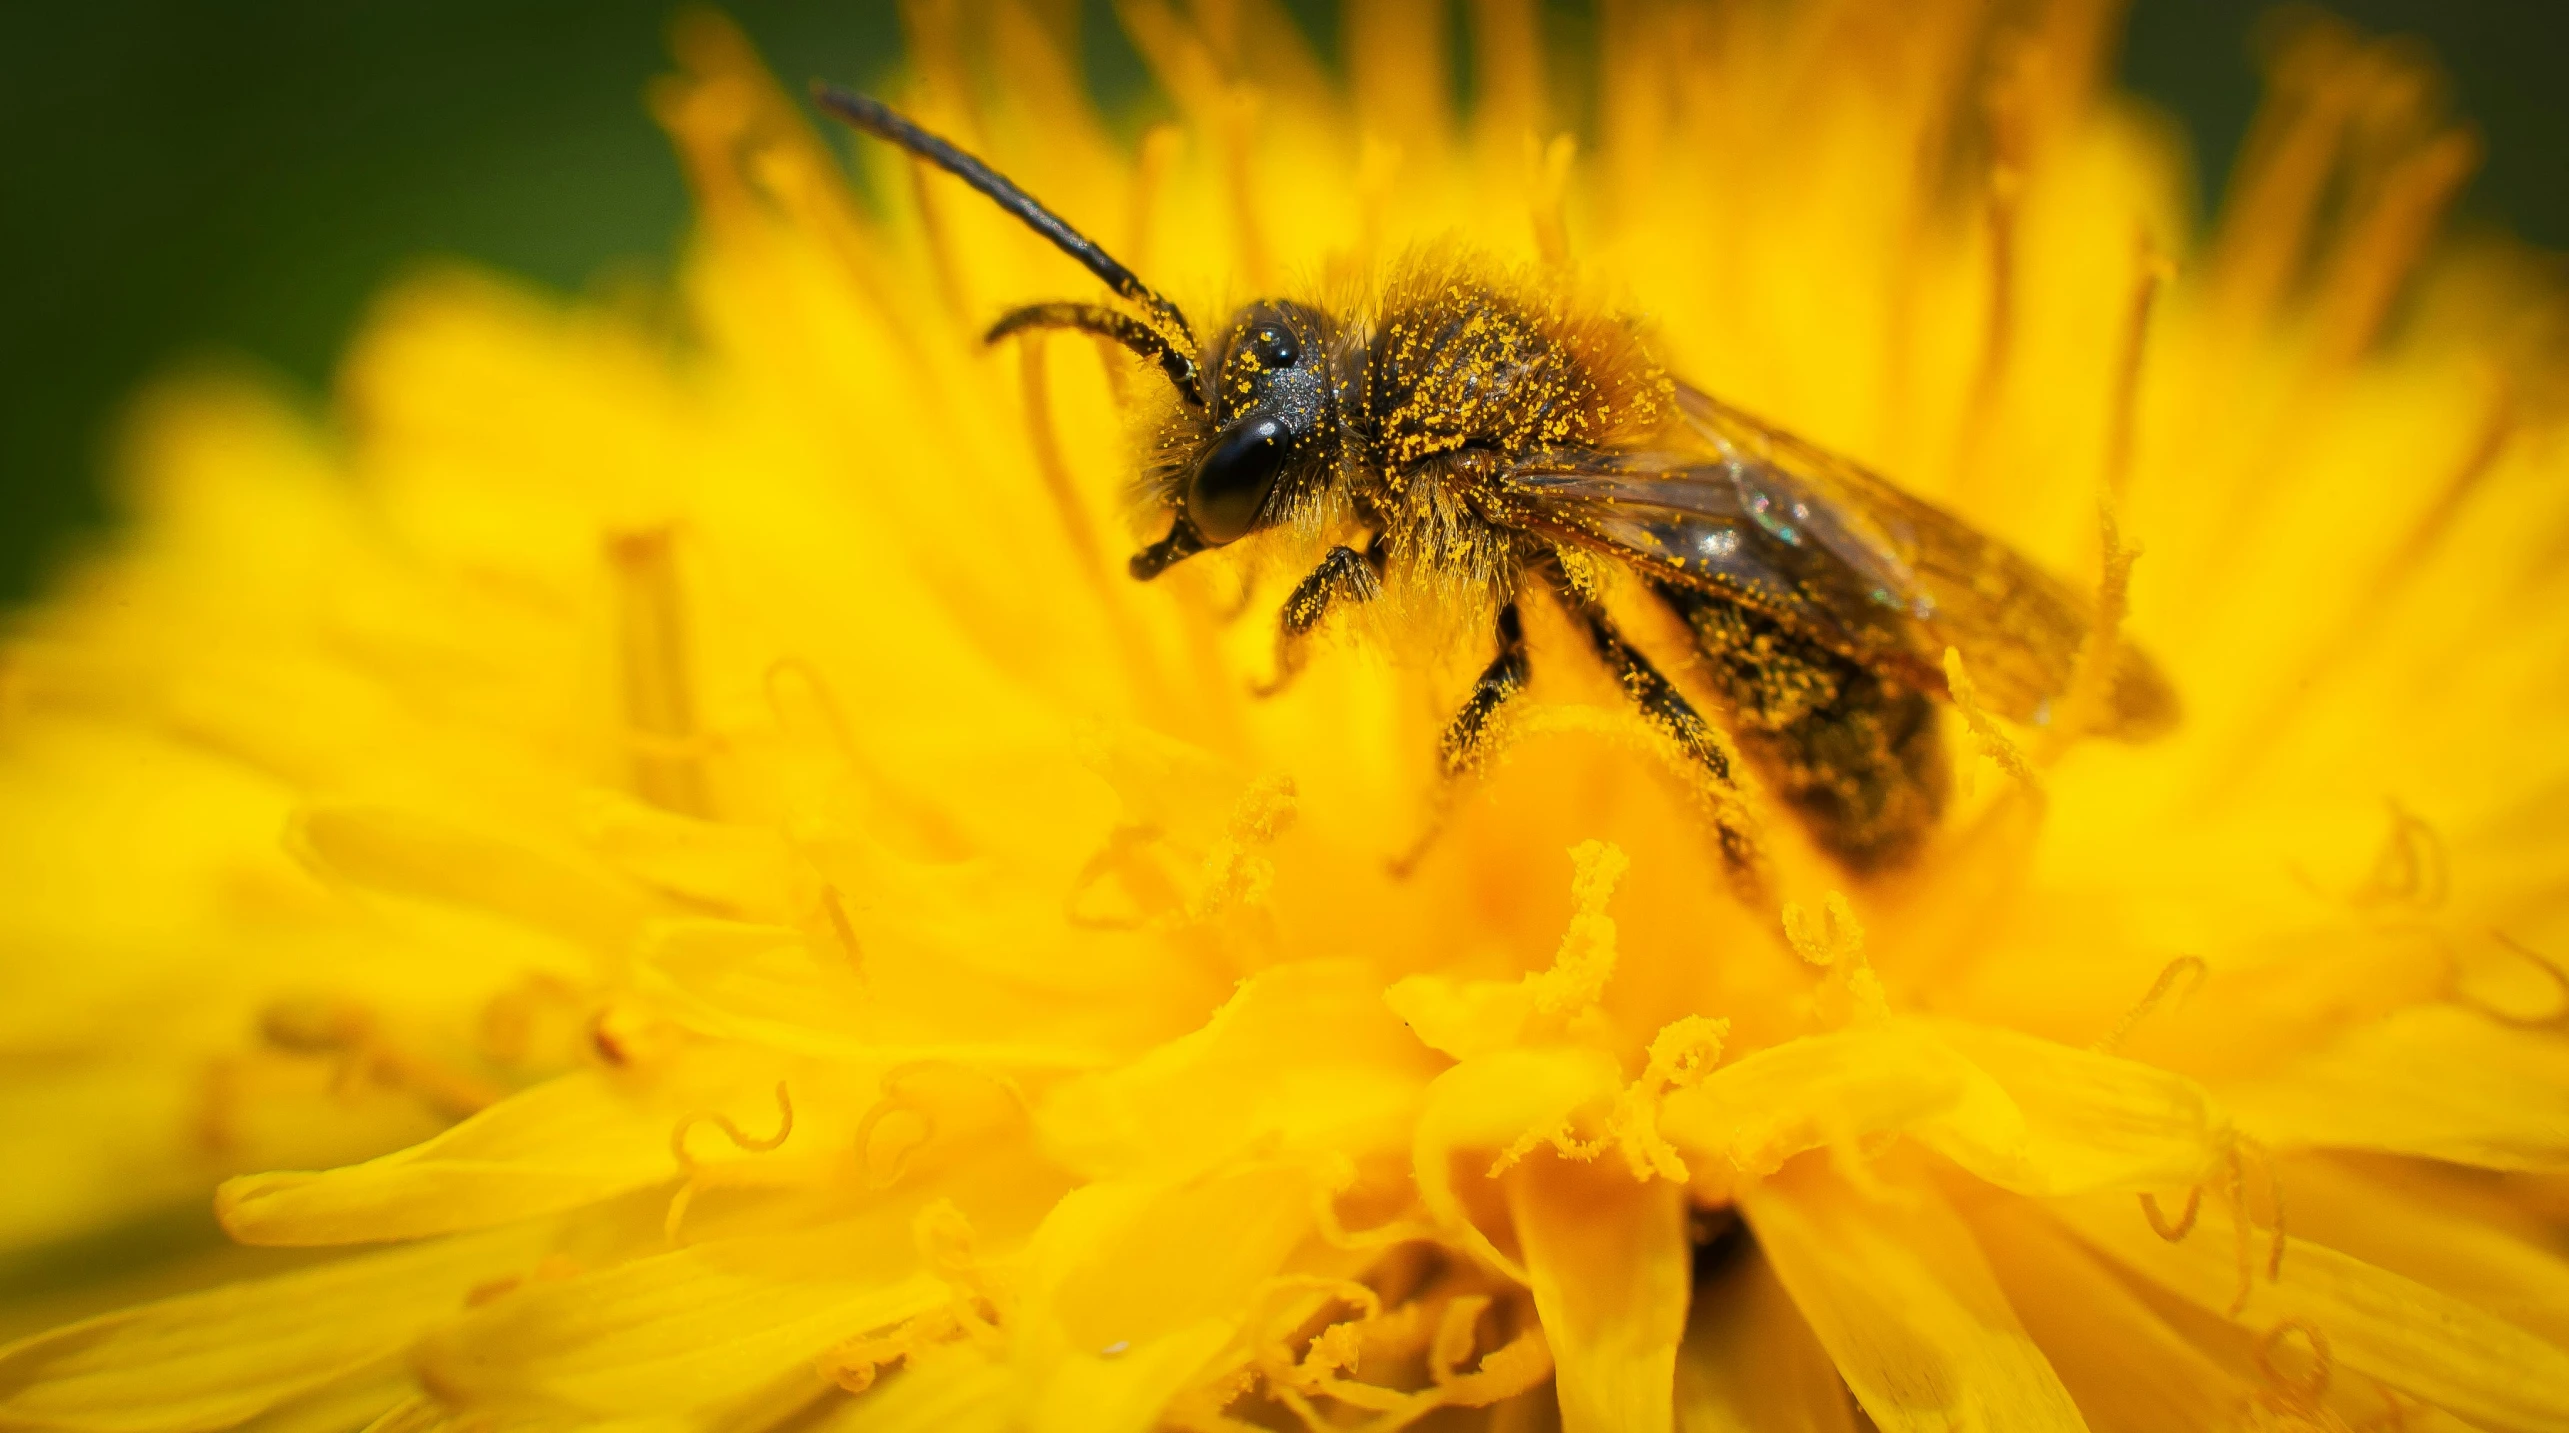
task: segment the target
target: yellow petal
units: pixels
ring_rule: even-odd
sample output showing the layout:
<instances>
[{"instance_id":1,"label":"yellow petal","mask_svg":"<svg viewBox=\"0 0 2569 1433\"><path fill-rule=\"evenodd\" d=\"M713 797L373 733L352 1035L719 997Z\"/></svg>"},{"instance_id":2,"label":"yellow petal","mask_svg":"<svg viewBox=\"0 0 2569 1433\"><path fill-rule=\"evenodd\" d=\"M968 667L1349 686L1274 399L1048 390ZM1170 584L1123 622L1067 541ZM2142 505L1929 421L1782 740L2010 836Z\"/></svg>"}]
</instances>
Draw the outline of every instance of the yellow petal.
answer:
<instances>
[{"instance_id":1,"label":"yellow petal","mask_svg":"<svg viewBox=\"0 0 2569 1433\"><path fill-rule=\"evenodd\" d=\"M418 1360L424 1380L447 1396L600 1414L638 1415L682 1411L745 1396L799 1365L807 1365L835 1343L887 1326L950 1300L947 1283L922 1269L906 1201L859 1221L791 1234L714 1241L572 1277L532 1283L502 1296L425 1340Z\"/></svg>"},{"instance_id":2,"label":"yellow petal","mask_svg":"<svg viewBox=\"0 0 2569 1433\"><path fill-rule=\"evenodd\" d=\"M731 922L694 920L654 922L645 939L637 983L668 1004L674 1019L705 1032L826 1059L885 1065L937 1060L1010 1069L1086 1069L1109 1063L1110 1053L1093 1042L1056 1036L1030 1021L1000 1032L941 1011L929 1022L897 1018L875 987L859 976L842 951L816 950L798 929Z\"/></svg>"},{"instance_id":3,"label":"yellow petal","mask_svg":"<svg viewBox=\"0 0 2569 1433\"><path fill-rule=\"evenodd\" d=\"M1045 1320L1038 1341L1047 1357L1087 1357L1121 1345L1125 1353L1214 1318L1237 1318L1310 1231L1317 1185L1304 1168L1263 1163L1193 1180L1105 1182L1087 1185L1065 1198L1047 1215L1028 1252L1028 1318Z\"/></svg>"},{"instance_id":4,"label":"yellow petal","mask_svg":"<svg viewBox=\"0 0 2569 1433\"><path fill-rule=\"evenodd\" d=\"M222 1428L359 1371L409 1345L423 1328L456 1312L476 1285L531 1264L550 1239L551 1230L519 1228L336 1261L315 1268L123 1310L22 1340L0 1352L0 1426L105 1433L185 1433Z\"/></svg>"},{"instance_id":5,"label":"yellow petal","mask_svg":"<svg viewBox=\"0 0 2569 1433\"><path fill-rule=\"evenodd\" d=\"M1251 1143L1269 1142L1283 1152L1399 1150L1405 1146L1414 1113L1437 1067L1383 1006L1379 979L1356 963L1327 962L1280 967L1250 977L1204 1027L1112 1071L1072 1081L1045 1098L1038 1120L1048 1149L1082 1173L1104 1178L1148 1169L1171 1175L1220 1163Z\"/></svg>"},{"instance_id":6,"label":"yellow petal","mask_svg":"<svg viewBox=\"0 0 2569 1433\"><path fill-rule=\"evenodd\" d=\"M782 920L798 907L796 873L808 871L779 833L771 828L730 825L678 815L617 792L594 790L583 795L579 812L583 833L597 852L633 878L686 899L750 919Z\"/></svg>"},{"instance_id":7,"label":"yellow petal","mask_svg":"<svg viewBox=\"0 0 2569 1433\"><path fill-rule=\"evenodd\" d=\"M669 1139L671 1117L625 1094L605 1074L582 1071L505 1099L423 1144L359 1164L329 1171L264 1173L228 1180L216 1193L217 1214L233 1237L252 1244L315 1245L410 1238L470 1229L579 1206L676 1175Z\"/></svg>"},{"instance_id":8,"label":"yellow petal","mask_svg":"<svg viewBox=\"0 0 2569 1433\"><path fill-rule=\"evenodd\" d=\"M417 1385L404 1358L395 1357L286 1401L237 1426L235 1433L338 1433L367 1428L383 1416L418 1398Z\"/></svg>"},{"instance_id":9,"label":"yellow petal","mask_svg":"<svg viewBox=\"0 0 2569 1433\"><path fill-rule=\"evenodd\" d=\"M1762 1049L1717 1070L1696 1086L1667 1096L1659 1120L1660 1133L1682 1147L1724 1158L1740 1169L1762 1174L1805 1150L1877 1133L1957 1125L1974 1133L1973 1148L2021 1142L2022 1118L1996 1084L1948 1048L1913 1028L1893 1027L1806 1036Z\"/></svg>"},{"instance_id":10,"label":"yellow petal","mask_svg":"<svg viewBox=\"0 0 2569 1433\"><path fill-rule=\"evenodd\" d=\"M2269 1283L2258 1269L2239 1322L2262 1331L2292 1318L2306 1321L2323 1331L2338 1363L2387 1382L2486 1428L2534 1430L2569 1427L2569 1353L2469 1304L2315 1243L2294 1239L2286 1250L2279 1282ZM2135 1200L2087 1195L2050 1204L2082 1238L2137 1273L2204 1308L2227 1313L2238 1291L2238 1263L2226 1230L2201 1226L2185 1241L2170 1243L2153 1232ZM2207 1214L2205 1226L2222 1222Z\"/></svg>"},{"instance_id":11,"label":"yellow petal","mask_svg":"<svg viewBox=\"0 0 2569 1433\"><path fill-rule=\"evenodd\" d=\"M2320 1147L2377 1149L2505 1170L2569 1168L2569 1044L2548 1033L2509 1029L2461 1007L2431 1004L2411 1007L2348 1032L2323 1049L2294 1060L2272 1075L2224 1088L2220 1093L2244 1129L2276 1148Z\"/></svg>"},{"instance_id":12,"label":"yellow petal","mask_svg":"<svg viewBox=\"0 0 2569 1433\"><path fill-rule=\"evenodd\" d=\"M412 811L372 805L321 804L300 811L289 840L316 868L359 885L395 894L459 904L517 920L601 951L620 951L634 932L645 909L638 895L618 887L611 878L567 859Z\"/></svg>"},{"instance_id":13,"label":"yellow petal","mask_svg":"<svg viewBox=\"0 0 2569 1433\"><path fill-rule=\"evenodd\" d=\"M1102 1351L1075 1354L1056 1363L1043 1383L1028 1423L1029 1433L1143 1433L1160 1426L1163 1409L1236 1334L1237 1324L1225 1318L1201 1319L1109 1354Z\"/></svg>"},{"instance_id":14,"label":"yellow petal","mask_svg":"<svg viewBox=\"0 0 2569 1433\"><path fill-rule=\"evenodd\" d=\"M1021 1428L1030 1397L1029 1380L1020 1367L965 1346L921 1357L852 1401L815 1431L829 1433L1012 1433Z\"/></svg>"},{"instance_id":15,"label":"yellow petal","mask_svg":"<svg viewBox=\"0 0 2569 1433\"><path fill-rule=\"evenodd\" d=\"M1586 1165L1540 1154L1513 1169L1508 1179L1509 1204L1543 1329L1554 1358L1564 1433L1663 1433L1672 1428L1674 1362L1686 1321L1691 1270L1683 1186L1667 1180L1636 1181L1618 1159Z\"/></svg>"},{"instance_id":16,"label":"yellow petal","mask_svg":"<svg viewBox=\"0 0 2569 1433\"><path fill-rule=\"evenodd\" d=\"M2009 1301L2098 1433L2155 1433L2167 1429L2207 1429L2227 1426L2254 1392L2170 1326L2086 1250L2020 1202L1993 1199L1969 1212L1970 1224Z\"/></svg>"},{"instance_id":17,"label":"yellow petal","mask_svg":"<svg viewBox=\"0 0 2569 1433\"><path fill-rule=\"evenodd\" d=\"M1974 1171L2021 1194L2157 1190L2193 1183L2220 1158L2229 1122L2202 1088L2185 1077L2146 1064L1993 1027L1941 1020L1926 1023L1940 1039L1998 1082L2022 1118L2021 1132L2001 1126L1977 1141L1987 1155ZM1965 1151L1946 1150L1960 1160Z\"/></svg>"},{"instance_id":18,"label":"yellow petal","mask_svg":"<svg viewBox=\"0 0 2569 1433\"><path fill-rule=\"evenodd\" d=\"M1763 1256L1741 1230L1738 1236L1745 1245L1733 1266L1697 1287L1677 1365L1677 1425L1682 1433L1854 1433L1853 1406L1842 1379Z\"/></svg>"},{"instance_id":19,"label":"yellow petal","mask_svg":"<svg viewBox=\"0 0 2569 1433\"><path fill-rule=\"evenodd\" d=\"M1880 1202L1869 1201L1825 1165L1807 1162L1742 1191L1741 1207L1779 1277L1866 1412L1885 1433L1943 1433L1947 1430L2077 1430L2085 1426L2066 1389L2022 1327L1964 1224L1924 1182L1900 1184Z\"/></svg>"},{"instance_id":20,"label":"yellow petal","mask_svg":"<svg viewBox=\"0 0 2569 1433\"><path fill-rule=\"evenodd\" d=\"M1428 1213L1490 1267L1523 1283L1527 1278L1519 1263L1498 1250L1471 1220L1455 1187L1453 1164L1459 1152L1504 1151L1530 1135L1566 1128L1570 1117L1584 1106L1611 1098L1621 1084L1620 1071L1605 1053L1574 1046L1503 1051L1456 1065L1433 1081L1411 1141L1413 1176Z\"/></svg>"},{"instance_id":21,"label":"yellow petal","mask_svg":"<svg viewBox=\"0 0 2569 1433\"><path fill-rule=\"evenodd\" d=\"M2189 1080L2145 1065L2010 1032L1947 1021L1901 1020L1887 1025L1801 1037L1745 1056L1690 1089L1666 1097L1660 1132L1679 1146L1722 1157L1747 1172L1769 1171L1797 1153L1881 1133L1906 1132L1984 1179L2021 1193L2159 1189L2192 1182L2218 1157L2224 1122L2206 1095Z\"/></svg>"},{"instance_id":22,"label":"yellow petal","mask_svg":"<svg viewBox=\"0 0 2569 1433\"><path fill-rule=\"evenodd\" d=\"M2494 1209L2438 1189L2432 1173L2406 1184L2387 1171L2379 1178L2330 1160L2305 1158L2291 1161L2279 1174L2287 1194L2289 1232L2438 1289L2569 1347L2569 1260L2538 1243L2538 1227L2512 1232L2498 1219L2520 1220L2522 1211Z\"/></svg>"}]
</instances>

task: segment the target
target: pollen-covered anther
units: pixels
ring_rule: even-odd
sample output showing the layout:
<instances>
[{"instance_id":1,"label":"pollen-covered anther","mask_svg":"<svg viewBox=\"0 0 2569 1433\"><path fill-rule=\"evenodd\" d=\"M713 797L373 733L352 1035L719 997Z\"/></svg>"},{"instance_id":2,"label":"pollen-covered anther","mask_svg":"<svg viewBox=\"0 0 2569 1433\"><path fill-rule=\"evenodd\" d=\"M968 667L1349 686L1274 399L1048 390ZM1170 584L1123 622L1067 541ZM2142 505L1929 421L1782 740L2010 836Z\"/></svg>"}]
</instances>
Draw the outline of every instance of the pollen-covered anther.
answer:
<instances>
[{"instance_id":1,"label":"pollen-covered anther","mask_svg":"<svg viewBox=\"0 0 2569 1433\"><path fill-rule=\"evenodd\" d=\"M1608 1120L1608 1135L1622 1151L1637 1181L1655 1176L1682 1183L1689 1179L1689 1171L1679 1151L1658 1131L1659 1103L1670 1090L1690 1087L1709 1075L1719 1060L1730 1029L1729 1020L1687 1015L1663 1028L1651 1044L1644 1072L1619 1094Z\"/></svg>"},{"instance_id":2,"label":"pollen-covered anther","mask_svg":"<svg viewBox=\"0 0 2569 1433\"><path fill-rule=\"evenodd\" d=\"M1234 908L1260 908L1267 903L1274 880L1274 864L1264 851L1291 828L1299 813L1295 783L1289 775L1273 775L1253 782L1235 803L1223 834L1215 840L1203 859L1198 892L1186 908L1189 919L1201 922Z\"/></svg>"},{"instance_id":3,"label":"pollen-covered anther","mask_svg":"<svg viewBox=\"0 0 2569 1433\"><path fill-rule=\"evenodd\" d=\"M1950 646L1944 651L1943 666L1949 697L1962 718L1975 750L2017 780L2028 793L2040 799L2044 793L2043 779L2022 747L1997 724L1968 675L1961 651Z\"/></svg>"},{"instance_id":4,"label":"pollen-covered anther","mask_svg":"<svg viewBox=\"0 0 2569 1433\"><path fill-rule=\"evenodd\" d=\"M1889 992L1864 956L1864 930L1845 894L1832 888L1823 900L1823 916L1816 918L1797 902L1785 901L1781 911L1781 925L1789 945L1807 963L1824 972L1826 977L1809 998L1808 1012L1830 1024L1874 1025L1890 1018Z\"/></svg>"},{"instance_id":5,"label":"pollen-covered anther","mask_svg":"<svg viewBox=\"0 0 2569 1433\"><path fill-rule=\"evenodd\" d=\"M2034 761L2043 767L2055 763L2081 736L2112 726L2113 691L2122 647L2121 629L2128 614L2131 574L2141 549L2125 542L2113 498L2109 497L2099 503L2099 578L2090 626L2073 662L2069 683L2049 724L2037 735Z\"/></svg>"},{"instance_id":6,"label":"pollen-covered anther","mask_svg":"<svg viewBox=\"0 0 2569 1433\"><path fill-rule=\"evenodd\" d=\"M953 1297L886 1330L853 1338L829 1348L814 1362L817 1372L851 1394L870 1389L882 1369L938 1346L968 1342L994 1355L1005 1348L1005 1336L1001 1329L1009 1294L977 1251L977 1240L968 1218L949 1200L939 1198L923 1206L912 1219L912 1235L925 1271L947 1283Z\"/></svg>"},{"instance_id":7,"label":"pollen-covered anther","mask_svg":"<svg viewBox=\"0 0 2569 1433\"><path fill-rule=\"evenodd\" d=\"M1631 860L1620 848L1602 841L1588 840L1570 850L1574 868L1572 891L1574 910L1549 969L1526 977L1525 986L1535 1013L1550 1016L1571 1015L1596 1006L1617 962L1617 925L1606 909Z\"/></svg>"},{"instance_id":8,"label":"pollen-covered anther","mask_svg":"<svg viewBox=\"0 0 2569 1433\"><path fill-rule=\"evenodd\" d=\"M1537 1324L1523 1319L1522 1331L1466 1369L1478 1341L1480 1326L1497 1301L1492 1293L1447 1288L1385 1310L1378 1303L1360 1318L1328 1325L1315 1334L1301 1359L1288 1362L1289 1350L1272 1350L1262 1368L1269 1391L1313 1432L1347 1426L1324 1415L1310 1400L1323 1398L1376 1416L1360 1426L1383 1433L1402 1429L1442 1407L1485 1407L1533 1387L1552 1373L1551 1357ZM1356 1369L1378 1363L1388 1368L1424 1366L1427 1387L1403 1388L1354 1379Z\"/></svg>"}]
</instances>

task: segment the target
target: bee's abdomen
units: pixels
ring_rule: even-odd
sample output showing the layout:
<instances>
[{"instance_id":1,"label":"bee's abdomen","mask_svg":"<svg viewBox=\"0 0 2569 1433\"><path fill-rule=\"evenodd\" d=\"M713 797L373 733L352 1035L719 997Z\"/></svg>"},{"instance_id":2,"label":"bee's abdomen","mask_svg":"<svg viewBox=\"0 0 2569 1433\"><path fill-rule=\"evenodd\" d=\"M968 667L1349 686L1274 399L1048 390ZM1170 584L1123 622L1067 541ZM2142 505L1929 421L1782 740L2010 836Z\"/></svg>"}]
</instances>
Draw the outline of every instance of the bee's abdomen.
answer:
<instances>
[{"instance_id":1,"label":"bee's abdomen","mask_svg":"<svg viewBox=\"0 0 2569 1433\"><path fill-rule=\"evenodd\" d=\"M1540 447L1580 447L1596 445L1612 421L1612 407L1597 374L1544 323L1492 290L1455 283L1388 305L1378 325L1364 371L1359 404L1360 421L1379 465L1394 472L1437 455L1472 447L1513 456Z\"/></svg>"},{"instance_id":2,"label":"bee's abdomen","mask_svg":"<svg viewBox=\"0 0 2569 1433\"><path fill-rule=\"evenodd\" d=\"M1931 700L1734 601L1689 587L1663 582L1653 586L1692 629L1704 661L1701 670L1723 699L1734 735L1775 795L1794 809L1819 845L1858 873L1894 866L1916 849L1932 828L1944 806L1949 774Z\"/></svg>"}]
</instances>

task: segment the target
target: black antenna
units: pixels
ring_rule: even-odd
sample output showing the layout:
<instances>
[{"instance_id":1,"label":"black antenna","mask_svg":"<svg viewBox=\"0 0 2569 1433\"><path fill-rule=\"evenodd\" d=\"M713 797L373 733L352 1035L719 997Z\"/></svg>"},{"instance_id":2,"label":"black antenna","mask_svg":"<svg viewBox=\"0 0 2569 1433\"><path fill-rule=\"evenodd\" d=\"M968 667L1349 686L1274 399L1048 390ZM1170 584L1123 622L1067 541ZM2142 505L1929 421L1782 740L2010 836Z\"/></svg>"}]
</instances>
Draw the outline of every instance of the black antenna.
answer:
<instances>
[{"instance_id":1,"label":"black antenna","mask_svg":"<svg viewBox=\"0 0 2569 1433\"><path fill-rule=\"evenodd\" d=\"M857 128L895 144L953 174L1037 232L1155 320L1175 330L1189 348L1196 346L1192 332L1180 310L1110 255L1023 190L983 163L873 98L842 87L816 82L812 92L818 106Z\"/></svg>"}]
</instances>

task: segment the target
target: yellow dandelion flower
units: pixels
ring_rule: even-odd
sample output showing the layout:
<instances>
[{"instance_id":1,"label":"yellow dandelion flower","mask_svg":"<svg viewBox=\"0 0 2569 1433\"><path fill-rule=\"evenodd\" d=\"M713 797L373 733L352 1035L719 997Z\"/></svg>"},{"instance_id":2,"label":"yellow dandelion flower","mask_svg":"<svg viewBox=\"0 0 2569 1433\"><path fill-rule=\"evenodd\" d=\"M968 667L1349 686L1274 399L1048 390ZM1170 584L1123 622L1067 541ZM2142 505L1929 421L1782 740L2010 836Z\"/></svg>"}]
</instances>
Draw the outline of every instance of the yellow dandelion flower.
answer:
<instances>
[{"instance_id":1,"label":"yellow dandelion flower","mask_svg":"<svg viewBox=\"0 0 2569 1433\"><path fill-rule=\"evenodd\" d=\"M1756 764L1719 800L1597 665L1561 604L1524 604L1533 679L1496 756L1440 797L1436 736L1488 654L1486 607L1438 583L1351 613L1275 697L1274 611L1318 550L1290 531L1124 580L1133 419L1161 403L1153 370L1082 336L980 337L1010 305L1092 294L1062 255L947 178L867 141L860 187L729 27L692 18L656 102L698 195L702 228L666 310L552 304L458 273L392 293L349 360L330 426L237 382L174 385L142 407L127 451L133 529L19 624L4 682L7 1247L66 1250L63 1277L8 1309L0 1427L90 1433L239 1429L1761 1429L2568 1428L2569 721L2557 293L2498 245L2428 253L2472 150L2407 54L2314 21L2276 51L2272 98L2219 224L2191 238L2171 138L2097 82L2109 5L1608 7L1584 141L1524 0L1477 5L1471 120L1454 118L1434 4L1351 6L1343 94L1268 4L1121 7L1180 118L1118 147L1032 7L918 8L904 106L1044 198L1206 322L1260 295L1349 305L1409 253L1508 274L1578 314L1633 315L1650 364L1928 495L2095 593L2087 645L2054 709L2017 710L2002 648L1922 666L1956 756L1942 822L1871 875L1823 856ZM215 1210L242 1250L102 1273L96 1259L220 1175ZM2118 644L2163 665L2186 710L2154 743L2071 742L2115 704ZM1682 625L1651 620L1605 570L1592 590L1689 691L1707 680ZM1726 878L1713 824L1757 832L1765 885ZM1635 415L1596 409L1551 436L1588 440Z\"/></svg>"}]
</instances>

